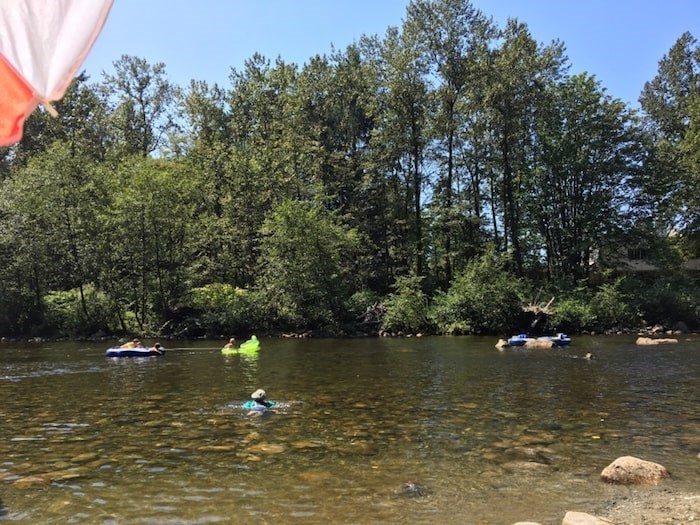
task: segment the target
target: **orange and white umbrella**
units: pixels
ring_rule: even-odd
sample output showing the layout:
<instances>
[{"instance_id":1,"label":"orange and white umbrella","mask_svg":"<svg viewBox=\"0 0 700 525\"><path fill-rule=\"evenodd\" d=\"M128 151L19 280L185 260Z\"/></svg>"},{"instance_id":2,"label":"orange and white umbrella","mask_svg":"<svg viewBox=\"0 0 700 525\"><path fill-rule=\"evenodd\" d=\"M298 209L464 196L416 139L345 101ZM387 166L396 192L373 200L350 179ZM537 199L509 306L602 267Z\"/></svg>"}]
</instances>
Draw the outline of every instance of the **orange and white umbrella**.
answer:
<instances>
[{"instance_id":1,"label":"orange and white umbrella","mask_svg":"<svg viewBox=\"0 0 700 525\"><path fill-rule=\"evenodd\" d=\"M56 114L50 103L62 98L101 30L114 0L0 0L0 147L20 141L24 121L38 105L42 105L51 113Z\"/></svg>"}]
</instances>

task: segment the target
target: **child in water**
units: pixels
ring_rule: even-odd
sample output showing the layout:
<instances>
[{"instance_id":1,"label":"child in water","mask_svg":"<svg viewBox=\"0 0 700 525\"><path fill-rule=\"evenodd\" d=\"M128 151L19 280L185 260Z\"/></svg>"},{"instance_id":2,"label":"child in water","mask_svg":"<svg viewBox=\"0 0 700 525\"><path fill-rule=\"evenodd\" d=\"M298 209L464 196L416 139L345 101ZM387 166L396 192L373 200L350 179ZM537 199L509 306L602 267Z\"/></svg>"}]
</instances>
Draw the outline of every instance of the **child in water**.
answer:
<instances>
[{"instance_id":1,"label":"child in water","mask_svg":"<svg viewBox=\"0 0 700 525\"><path fill-rule=\"evenodd\" d=\"M247 402L243 405L249 409L248 416L256 416L261 415L274 405L274 403L268 400L267 401L266 393L263 389L259 389L252 393L251 397L252 401Z\"/></svg>"}]
</instances>

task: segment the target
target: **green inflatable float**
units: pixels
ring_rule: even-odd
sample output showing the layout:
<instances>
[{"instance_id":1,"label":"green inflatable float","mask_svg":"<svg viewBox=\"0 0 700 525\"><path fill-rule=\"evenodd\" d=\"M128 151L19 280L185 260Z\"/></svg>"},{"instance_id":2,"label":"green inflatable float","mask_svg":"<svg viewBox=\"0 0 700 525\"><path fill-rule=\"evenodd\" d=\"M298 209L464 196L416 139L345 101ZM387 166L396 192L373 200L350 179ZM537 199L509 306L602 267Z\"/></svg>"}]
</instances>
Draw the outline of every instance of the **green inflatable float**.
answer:
<instances>
[{"instance_id":1,"label":"green inflatable float","mask_svg":"<svg viewBox=\"0 0 700 525\"><path fill-rule=\"evenodd\" d=\"M241 344L238 348L222 348L221 350L222 354L226 355L241 354L253 354L257 353L260 347L260 343L256 336L252 335L250 339Z\"/></svg>"}]
</instances>

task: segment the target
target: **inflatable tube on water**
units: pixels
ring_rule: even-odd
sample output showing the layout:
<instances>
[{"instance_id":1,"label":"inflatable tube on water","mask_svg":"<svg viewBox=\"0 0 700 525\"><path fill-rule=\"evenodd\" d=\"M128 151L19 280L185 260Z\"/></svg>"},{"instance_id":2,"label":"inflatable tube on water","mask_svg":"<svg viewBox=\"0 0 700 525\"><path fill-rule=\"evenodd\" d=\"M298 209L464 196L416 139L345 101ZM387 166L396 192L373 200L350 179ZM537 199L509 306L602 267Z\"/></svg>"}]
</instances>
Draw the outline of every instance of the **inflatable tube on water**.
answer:
<instances>
[{"instance_id":1,"label":"inflatable tube on water","mask_svg":"<svg viewBox=\"0 0 700 525\"><path fill-rule=\"evenodd\" d=\"M541 344L549 342L553 343L553 346L560 347L568 346L571 342L571 338L567 335L563 333L559 333L554 336L543 336L535 338L531 338L525 332L517 335L510 337L506 343L510 346L527 346L528 343L539 343Z\"/></svg>"},{"instance_id":2,"label":"inflatable tube on water","mask_svg":"<svg viewBox=\"0 0 700 525\"><path fill-rule=\"evenodd\" d=\"M114 347L106 350L105 357L157 357L165 354L165 349L161 347L160 352L147 348L128 348Z\"/></svg>"},{"instance_id":3,"label":"inflatable tube on water","mask_svg":"<svg viewBox=\"0 0 700 525\"><path fill-rule=\"evenodd\" d=\"M249 340L241 344L239 348L222 348L221 350L222 354L226 355L239 354L253 354L257 352L260 347L260 342L254 334Z\"/></svg>"},{"instance_id":4,"label":"inflatable tube on water","mask_svg":"<svg viewBox=\"0 0 700 525\"><path fill-rule=\"evenodd\" d=\"M252 400L243 402L242 408L249 410L258 410L262 411L276 407L276 401L267 401L269 404L269 406L263 406L259 404Z\"/></svg>"}]
</instances>

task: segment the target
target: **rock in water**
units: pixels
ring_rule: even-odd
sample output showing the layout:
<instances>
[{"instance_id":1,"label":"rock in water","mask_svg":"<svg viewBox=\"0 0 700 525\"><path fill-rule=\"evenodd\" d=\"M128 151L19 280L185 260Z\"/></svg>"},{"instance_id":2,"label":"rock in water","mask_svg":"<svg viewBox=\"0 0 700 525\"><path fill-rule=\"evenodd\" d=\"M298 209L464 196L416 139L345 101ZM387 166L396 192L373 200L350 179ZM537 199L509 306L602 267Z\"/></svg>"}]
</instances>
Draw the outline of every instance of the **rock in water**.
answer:
<instances>
[{"instance_id":1,"label":"rock in water","mask_svg":"<svg viewBox=\"0 0 700 525\"><path fill-rule=\"evenodd\" d=\"M617 459L605 468L601 473L601 479L608 483L624 485L657 485L663 480L671 477L670 472L662 465L630 456L624 456Z\"/></svg>"}]
</instances>

